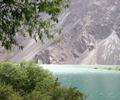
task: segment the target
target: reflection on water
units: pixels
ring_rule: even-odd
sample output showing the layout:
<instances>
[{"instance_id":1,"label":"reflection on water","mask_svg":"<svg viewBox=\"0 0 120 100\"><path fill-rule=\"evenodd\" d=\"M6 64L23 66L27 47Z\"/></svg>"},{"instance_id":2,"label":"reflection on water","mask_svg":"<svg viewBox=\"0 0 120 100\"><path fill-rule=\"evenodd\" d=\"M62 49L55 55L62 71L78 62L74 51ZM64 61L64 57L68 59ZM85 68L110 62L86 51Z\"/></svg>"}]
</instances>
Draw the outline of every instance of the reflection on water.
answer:
<instances>
[{"instance_id":1,"label":"reflection on water","mask_svg":"<svg viewBox=\"0 0 120 100\"><path fill-rule=\"evenodd\" d=\"M44 68L51 70L54 74L58 76L59 79L63 85L68 86L78 87L81 91L87 95L87 100L120 100L120 72L114 71L105 70L101 69L93 69L87 66L86 68L81 67L80 65L78 66L73 65L71 66L67 66L63 65L57 66L59 65L53 66L53 65L49 67L50 66L48 66Z\"/></svg>"}]
</instances>

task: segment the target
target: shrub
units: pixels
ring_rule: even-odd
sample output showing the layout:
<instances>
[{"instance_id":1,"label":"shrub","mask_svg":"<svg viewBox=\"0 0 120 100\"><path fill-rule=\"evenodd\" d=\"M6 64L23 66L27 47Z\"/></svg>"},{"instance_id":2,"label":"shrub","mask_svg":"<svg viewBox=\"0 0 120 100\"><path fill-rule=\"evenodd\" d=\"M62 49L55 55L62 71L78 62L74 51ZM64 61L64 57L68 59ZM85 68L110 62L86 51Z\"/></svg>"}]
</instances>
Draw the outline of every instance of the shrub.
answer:
<instances>
[{"instance_id":1,"label":"shrub","mask_svg":"<svg viewBox=\"0 0 120 100\"><path fill-rule=\"evenodd\" d=\"M71 88L63 87L58 81L55 76L51 75L53 74L47 70L44 70L43 68L32 62L24 62L19 64L15 63L7 62L1 62L0 65L0 100L83 100L84 98L83 94L78 90L75 88Z\"/></svg>"},{"instance_id":2,"label":"shrub","mask_svg":"<svg viewBox=\"0 0 120 100\"><path fill-rule=\"evenodd\" d=\"M0 83L0 100L23 100L21 96L20 96L18 92L15 92L11 86L3 84L4 83Z\"/></svg>"}]
</instances>

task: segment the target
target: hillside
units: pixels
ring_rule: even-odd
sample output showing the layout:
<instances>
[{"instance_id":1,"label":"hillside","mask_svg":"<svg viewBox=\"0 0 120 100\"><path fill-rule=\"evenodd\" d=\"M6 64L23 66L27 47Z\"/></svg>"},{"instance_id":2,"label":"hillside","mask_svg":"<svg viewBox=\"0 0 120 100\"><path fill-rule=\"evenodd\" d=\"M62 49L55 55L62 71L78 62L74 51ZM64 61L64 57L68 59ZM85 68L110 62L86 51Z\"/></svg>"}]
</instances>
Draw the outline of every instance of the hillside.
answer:
<instances>
[{"instance_id":1,"label":"hillside","mask_svg":"<svg viewBox=\"0 0 120 100\"><path fill-rule=\"evenodd\" d=\"M70 8L69 8L62 13L59 18L59 22L57 26L56 25L56 29L58 29L62 28L63 30L59 37L52 41L45 40L45 43L43 44L40 42L36 43L35 41L30 39L25 39L19 38L20 43L24 45L25 47L22 51L15 48L14 47L12 51L5 51L1 46L0 53L0 59L3 60L17 61L30 60L35 58L39 63L50 64L48 63L55 64L106 64L112 64L119 65L120 63L120 34L119 30L120 22L120 1L118 0L72 0L71 3Z\"/></svg>"}]
</instances>

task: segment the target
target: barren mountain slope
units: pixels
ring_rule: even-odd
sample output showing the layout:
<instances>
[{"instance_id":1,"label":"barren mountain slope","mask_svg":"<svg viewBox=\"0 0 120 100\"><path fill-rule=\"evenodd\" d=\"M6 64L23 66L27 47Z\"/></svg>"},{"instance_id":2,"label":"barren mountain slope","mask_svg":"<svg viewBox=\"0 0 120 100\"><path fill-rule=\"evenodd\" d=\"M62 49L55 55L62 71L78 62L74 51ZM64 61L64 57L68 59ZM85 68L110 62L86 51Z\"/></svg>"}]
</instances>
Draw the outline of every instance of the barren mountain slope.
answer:
<instances>
[{"instance_id":1,"label":"barren mountain slope","mask_svg":"<svg viewBox=\"0 0 120 100\"><path fill-rule=\"evenodd\" d=\"M40 63L47 63L68 64L120 64L119 56L120 50L120 31L119 33L120 27L120 0L72 0L71 3L70 8L69 8L61 14L59 18L59 22L56 28L62 28L63 30L59 37L54 41L46 42L46 45L42 45L40 42L36 43L32 40L24 40L23 43L26 42L25 47L23 51L18 50L13 50L13 52L11 53L6 54L5 50L0 49L1 55L0 53L0 58L14 61L18 61L29 60L34 58ZM5 54L2 53L4 50Z\"/></svg>"}]
</instances>

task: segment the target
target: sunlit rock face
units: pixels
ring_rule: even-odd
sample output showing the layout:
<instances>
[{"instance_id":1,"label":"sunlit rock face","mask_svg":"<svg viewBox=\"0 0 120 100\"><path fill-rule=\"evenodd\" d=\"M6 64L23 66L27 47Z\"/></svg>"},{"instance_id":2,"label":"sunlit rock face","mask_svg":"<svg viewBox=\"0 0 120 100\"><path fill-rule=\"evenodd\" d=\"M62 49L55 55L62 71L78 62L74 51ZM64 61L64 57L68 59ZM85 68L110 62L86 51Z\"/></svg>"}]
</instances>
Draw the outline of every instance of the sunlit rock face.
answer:
<instances>
[{"instance_id":1,"label":"sunlit rock face","mask_svg":"<svg viewBox=\"0 0 120 100\"><path fill-rule=\"evenodd\" d=\"M103 40L102 40L100 44L98 44L97 53L96 51L97 59L97 63L102 64L100 63L105 64L120 64L120 39L119 39L117 34L113 31L113 33L107 38Z\"/></svg>"},{"instance_id":2,"label":"sunlit rock face","mask_svg":"<svg viewBox=\"0 0 120 100\"><path fill-rule=\"evenodd\" d=\"M56 27L57 29L61 28L63 30L59 37L56 40L52 42L47 42L46 41L47 45L43 45L39 42L40 43L36 43L32 40L27 41L24 48L23 51L18 50L12 50L14 51L10 57L7 53L8 56L6 57L8 60L17 61L29 60L34 58L36 59L38 63L51 64L120 64L120 12L120 0L72 0L69 8L62 13L59 18L59 22L57 26ZM3 59L1 56L0 58Z\"/></svg>"},{"instance_id":3,"label":"sunlit rock face","mask_svg":"<svg viewBox=\"0 0 120 100\"><path fill-rule=\"evenodd\" d=\"M118 64L120 64L120 40L118 36L114 30L111 35L110 35L105 39L100 41L97 46L96 49L92 50L88 55L81 63L86 64L115 64L113 65Z\"/></svg>"}]
</instances>

